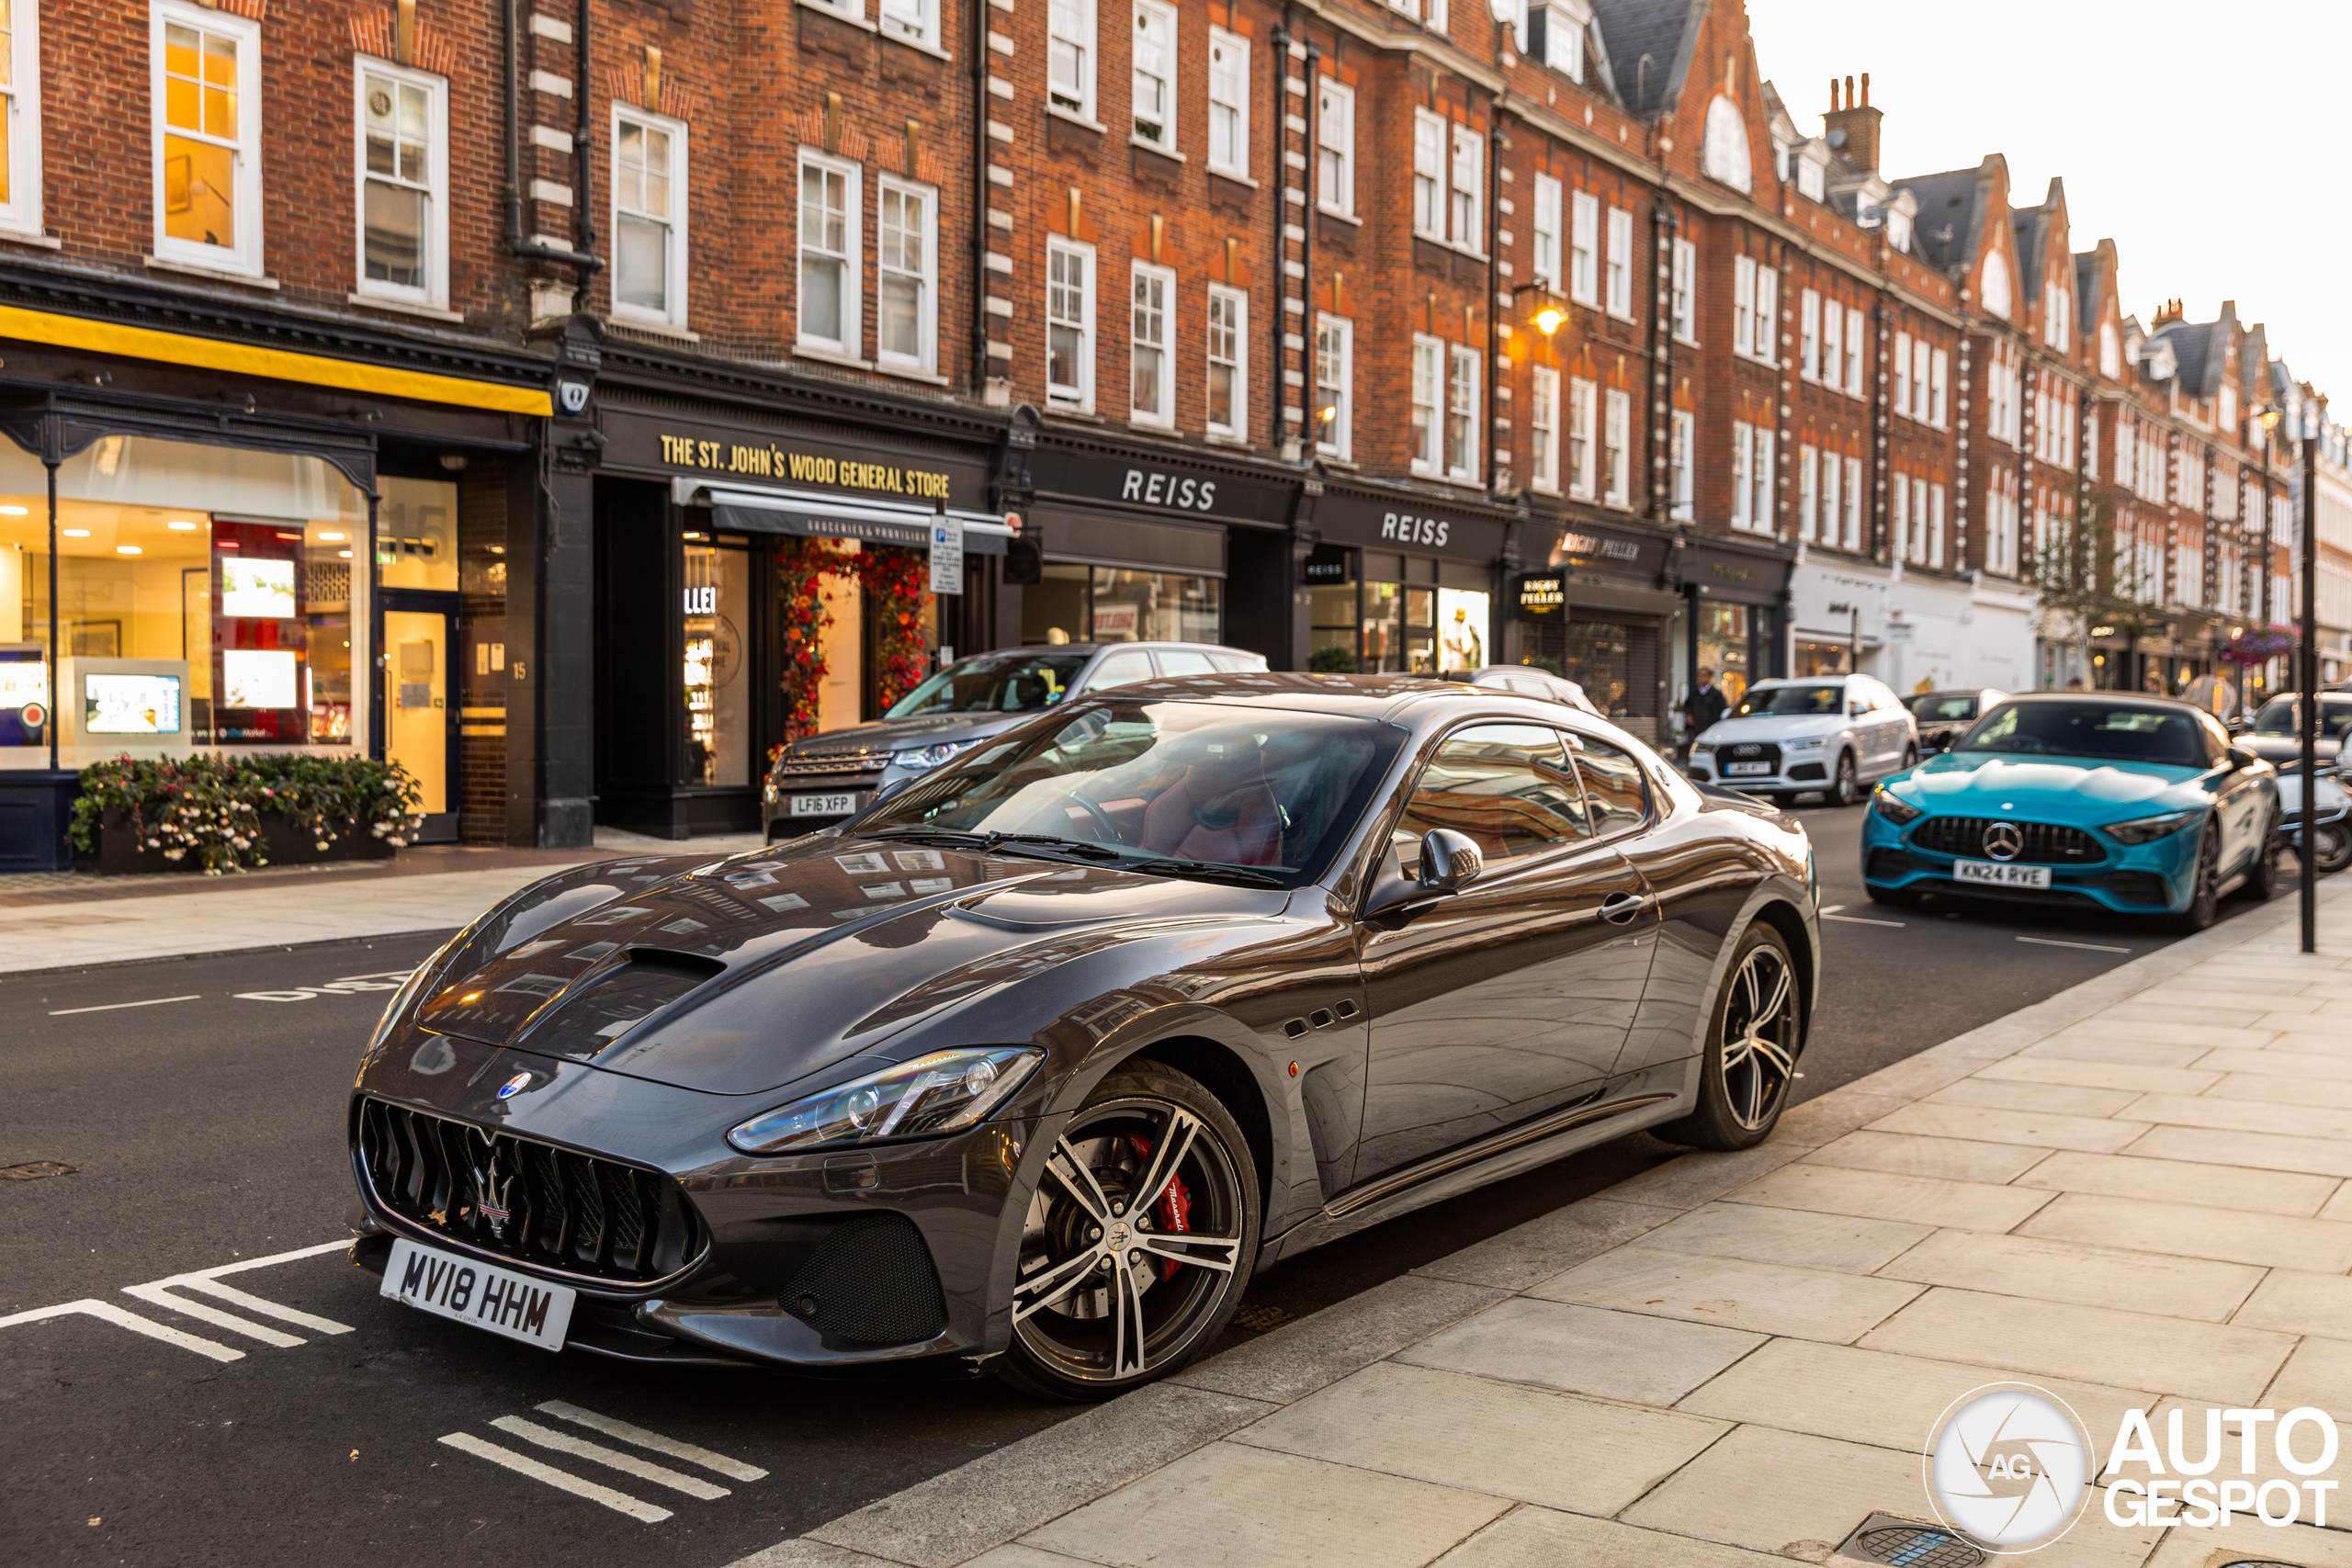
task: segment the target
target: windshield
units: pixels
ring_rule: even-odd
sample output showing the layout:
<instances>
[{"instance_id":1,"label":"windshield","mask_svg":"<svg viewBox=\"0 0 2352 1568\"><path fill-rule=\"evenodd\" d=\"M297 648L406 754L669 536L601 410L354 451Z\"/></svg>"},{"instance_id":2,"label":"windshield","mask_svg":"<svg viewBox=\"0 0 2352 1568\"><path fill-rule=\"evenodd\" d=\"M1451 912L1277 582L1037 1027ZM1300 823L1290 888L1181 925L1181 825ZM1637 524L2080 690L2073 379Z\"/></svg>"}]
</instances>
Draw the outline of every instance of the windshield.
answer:
<instances>
[{"instance_id":1,"label":"windshield","mask_svg":"<svg viewBox=\"0 0 2352 1568\"><path fill-rule=\"evenodd\" d=\"M1262 712L1216 704L1089 700L1061 717L1027 724L877 804L854 824L855 832L922 830L1039 835L1096 846L1146 869L1154 860L1252 868L1295 886L1316 878L1350 833L1404 733L1377 722L1297 711Z\"/></svg>"},{"instance_id":2,"label":"windshield","mask_svg":"<svg viewBox=\"0 0 2352 1568\"><path fill-rule=\"evenodd\" d=\"M1062 700L1090 656L1086 651L1050 653L1022 652L967 658L932 675L887 711L886 720L958 713L1008 713L1043 710Z\"/></svg>"},{"instance_id":3,"label":"windshield","mask_svg":"<svg viewBox=\"0 0 2352 1568\"><path fill-rule=\"evenodd\" d=\"M1905 705L1919 721L1933 722L1973 719L1978 716L1978 696L1973 694L1928 694L1905 699Z\"/></svg>"},{"instance_id":4,"label":"windshield","mask_svg":"<svg viewBox=\"0 0 2352 1568\"><path fill-rule=\"evenodd\" d=\"M1835 715L1843 712L1843 689L1838 684L1770 686L1750 688L1733 713L1733 716L1808 715Z\"/></svg>"},{"instance_id":5,"label":"windshield","mask_svg":"<svg viewBox=\"0 0 2352 1568\"><path fill-rule=\"evenodd\" d=\"M2292 738L2300 737L2297 722L2299 699L2292 696L2274 697L2260 709L2253 725L2256 735ZM2323 694L2320 699L2320 732L2323 737L2342 741L2352 728L2352 696L2337 697Z\"/></svg>"},{"instance_id":6,"label":"windshield","mask_svg":"<svg viewBox=\"0 0 2352 1568\"><path fill-rule=\"evenodd\" d=\"M2098 701L2005 703L1970 731L1955 750L1960 751L2045 754L2131 761L2201 769L2209 765L2205 736L2193 715Z\"/></svg>"}]
</instances>

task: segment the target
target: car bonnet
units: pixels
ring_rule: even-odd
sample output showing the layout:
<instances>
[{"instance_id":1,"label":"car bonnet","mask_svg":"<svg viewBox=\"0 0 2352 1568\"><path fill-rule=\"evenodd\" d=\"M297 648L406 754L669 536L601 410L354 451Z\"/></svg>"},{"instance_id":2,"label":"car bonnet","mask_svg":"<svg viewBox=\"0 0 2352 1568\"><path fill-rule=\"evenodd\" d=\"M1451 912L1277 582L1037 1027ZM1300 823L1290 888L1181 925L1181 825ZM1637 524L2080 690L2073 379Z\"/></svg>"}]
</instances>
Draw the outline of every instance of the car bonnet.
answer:
<instances>
[{"instance_id":1,"label":"car bonnet","mask_svg":"<svg viewBox=\"0 0 2352 1568\"><path fill-rule=\"evenodd\" d=\"M2195 783L2205 770L2154 763L1978 752L1945 752L1913 771L1900 787L1901 796L1912 805L1952 815L2013 815L2016 818L2098 825L2172 808L2198 792Z\"/></svg>"}]
</instances>

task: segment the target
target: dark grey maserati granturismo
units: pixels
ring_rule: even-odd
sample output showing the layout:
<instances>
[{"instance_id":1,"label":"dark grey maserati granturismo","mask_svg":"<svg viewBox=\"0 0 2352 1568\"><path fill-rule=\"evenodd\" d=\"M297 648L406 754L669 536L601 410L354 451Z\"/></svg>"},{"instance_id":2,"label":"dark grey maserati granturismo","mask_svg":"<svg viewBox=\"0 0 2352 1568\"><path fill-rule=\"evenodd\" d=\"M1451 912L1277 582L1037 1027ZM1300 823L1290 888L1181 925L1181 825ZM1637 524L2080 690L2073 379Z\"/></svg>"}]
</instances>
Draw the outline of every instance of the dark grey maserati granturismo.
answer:
<instances>
[{"instance_id":1,"label":"dark grey maserati granturismo","mask_svg":"<svg viewBox=\"0 0 2352 1568\"><path fill-rule=\"evenodd\" d=\"M1491 689L1398 678L1239 673L1138 683L1058 706L883 798L842 826L746 853L611 861L552 875L492 908L419 968L394 998L364 1058L349 1110L352 1160L363 1203L356 1256L396 1299L533 1346L679 1364L762 1364L817 1373L992 1371L1042 1395L1096 1400L1171 1372L1218 1337L1253 1271L1356 1229L1640 1128L1701 1148L1742 1148L1769 1135L1788 1100L1818 981L1816 895L1809 842L1792 819L1737 795L1702 791L1602 718Z\"/></svg>"}]
</instances>

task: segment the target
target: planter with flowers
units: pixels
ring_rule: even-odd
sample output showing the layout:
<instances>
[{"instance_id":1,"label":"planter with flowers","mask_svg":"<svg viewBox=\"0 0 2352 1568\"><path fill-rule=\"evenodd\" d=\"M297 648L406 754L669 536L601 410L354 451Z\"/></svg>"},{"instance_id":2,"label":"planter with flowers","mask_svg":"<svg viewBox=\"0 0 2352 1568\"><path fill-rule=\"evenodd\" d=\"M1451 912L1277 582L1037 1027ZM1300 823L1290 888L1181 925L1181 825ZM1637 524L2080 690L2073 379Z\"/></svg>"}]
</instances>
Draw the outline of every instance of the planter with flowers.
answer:
<instances>
[{"instance_id":1,"label":"planter with flowers","mask_svg":"<svg viewBox=\"0 0 2352 1568\"><path fill-rule=\"evenodd\" d=\"M85 769L73 811L72 838L76 850L101 874L187 871L215 874L260 867L334 860L390 858L421 823L422 786L397 763L295 753L231 758L198 755L183 759L135 760L128 756Z\"/></svg>"}]
</instances>

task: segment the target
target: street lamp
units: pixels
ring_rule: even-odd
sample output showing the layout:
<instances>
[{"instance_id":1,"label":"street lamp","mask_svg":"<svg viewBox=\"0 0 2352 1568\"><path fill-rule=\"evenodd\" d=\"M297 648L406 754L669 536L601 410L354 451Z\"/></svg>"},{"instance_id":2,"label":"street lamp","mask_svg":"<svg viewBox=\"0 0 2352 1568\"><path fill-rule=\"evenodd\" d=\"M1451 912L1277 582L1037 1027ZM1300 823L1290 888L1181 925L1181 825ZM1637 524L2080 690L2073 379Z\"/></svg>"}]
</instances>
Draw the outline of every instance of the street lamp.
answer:
<instances>
[{"instance_id":1,"label":"street lamp","mask_svg":"<svg viewBox=\"0 0 2352 1568\"><path fill-rule=\"evenodd\" d=\"M1514 305L1525 311L1527 321L1548 338L1569 319L1568 304L1544 283L1530 283L1518 286L1513 291Z\"/></svg>"}]
</instances>

